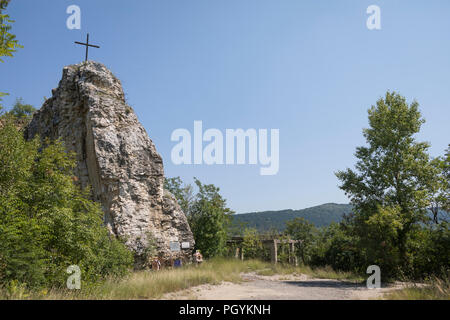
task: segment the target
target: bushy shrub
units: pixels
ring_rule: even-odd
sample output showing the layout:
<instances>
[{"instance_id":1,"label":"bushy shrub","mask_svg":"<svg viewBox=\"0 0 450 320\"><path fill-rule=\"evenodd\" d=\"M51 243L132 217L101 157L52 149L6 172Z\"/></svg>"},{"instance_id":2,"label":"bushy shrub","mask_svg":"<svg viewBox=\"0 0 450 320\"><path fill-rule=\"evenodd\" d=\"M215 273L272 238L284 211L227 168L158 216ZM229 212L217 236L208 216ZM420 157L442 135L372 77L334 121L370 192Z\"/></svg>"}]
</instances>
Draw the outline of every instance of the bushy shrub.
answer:
<instances>
[{"instance_id":1,"label":"bushy shrub","mask_svg":"<svg viewBox=\"0 0 450 320\"><path fill-rule=\"evenodd\" d=\"M334 223L329 226L321 229L311 246L310 253L311 256L310 265L317 267L322 266L331 266L334 270L345 271L359 272L361 268L361 254L358 247L356 238L346 231L346 227L345 223Z\"/></svg>"},{"instance_id":2,"label":"bushy shrub","mask_svg":"<svg viewBox=\"0 0 450 320\"><path fill-rule=\"evenodd\" d=\"M24 139L21 131L16 128L12 119L3 119L3 125L0 129L0 282L4 285L14 280L25 284L29 287L59 287L65 285L67 277L66 268L71 265L78 265L81 270L82 283L87 284L108 276L120 276L126 273L132 262L132 255L123 244L109 234L102 221L103 214L99 205L89 199L89 190L82 191L74 184L72 171L75 165L74 155L66 152L62 143L58 142L41 144L38 138L28 142Z\"/></svg>"},{"instance_id":3,"label":"bushy shrub","mask_svg":"<svg viewBox=\"0 0 450 320\"><path fill-rule=\"evenodd\" d=\"M256 229L252 228L246 228L244 231L242 246L243 247L241 247L244 253L244 257L248 259L252 259L257 258L262 259L264 255L264 248L259 236L259 235Z\"/></svg>"},{"instance_id":4,"label":"bushy shrub","mask_svg":"<svg viewBox=\"0 0 450 320\"><path fill-rule=\"evenodd\" d=\"M230 217L234 212L226 206L226 201L219 192L219 188L211 184L203 184L198 179L194 178L196 186L198 190L195 194L191 185L184 185L180 178L166 178L164 186L166 190L170 191L177 199L180 206L186 215L195 240L195 249L199 249L206 259L216 256L227 255L227 249L226 245L228 232L230 225Z\"/></svg>"},{"instance_id":5,"label":"bushy shrub","mask_svg":"<svg viewBox=\"0 0 450 320\"><path fill-rule=\"evenodd\" d=\"M426 226L416 233L416 236L409 242L409 251L413 253L411 260L411 273L414 278L429 278L433 276L446 277L450 276L450 230L448 222L444 221L437 225Z\"/></svg>"},{"instance_id":6,"label":"bushy shrub","mask_svg":"<svg viewBox=\"0 0 450 320\"><path fill-rule=\"evenodd\" d=\"M303 218L295 218L294 220L286 222L286 228L285 233L290 236L291 239L300 240L301 242L296 245L296 251L298 256L303 264L310 264L311 260L312 251L318 236L319 231L314 225Z\"/></svg>"}]
</instances>

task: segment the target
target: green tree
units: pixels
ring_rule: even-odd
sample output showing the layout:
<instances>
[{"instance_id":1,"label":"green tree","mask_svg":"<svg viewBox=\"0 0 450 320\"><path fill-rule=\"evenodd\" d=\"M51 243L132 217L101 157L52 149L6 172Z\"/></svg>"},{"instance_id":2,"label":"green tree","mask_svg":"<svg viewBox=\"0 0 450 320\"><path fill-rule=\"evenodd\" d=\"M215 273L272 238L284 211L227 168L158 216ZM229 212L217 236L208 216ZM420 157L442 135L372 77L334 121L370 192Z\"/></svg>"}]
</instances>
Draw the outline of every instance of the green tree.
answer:
<instances>
[{"instance_id":1,"label":"green tree","mask_svg":"<svg viewBox=\"0 0 450 320\"><path fill-rule=\"evenodd\" d=\"M196 244L196 248L200 250L205 257L210 257L222 255L226 252L226 242L231 215L235 212L226 207L226 201L219 193L220 189L211 184L207 185L201 183L198 179L194 178L196 186L198 187L198 192L195 197L195 201L193 205L188 219Z\"/></svg>"},{"instance_id":2,"label":"green tree","mask_svg":"<svg viewBox=\"0 0 450 320\"><path fill-rule=\"evenodd\" d=\"M384 245L392 245L391 253L402 267L406 267L410 261L410 255L408 251L408 242L421 223L427 221L427 209L430 204L430 194L437 183L438 172L427 152L430 144L423 142L417 142L414 137L424 122L418 109L419 105L416 101L408 105L405 98L396 93L387 92L385 97L378 100L376 104L369 109L369 127L363 131L368 146L358 147L356 151L357 162L355 170L338 171L336 175L342 183L340 187L350 198L354 211L354 230L361 240L361 249L366 248L371 254L366 256L370 260L382 260L386 252Z\"/></svg>"},{"instance_id":3,"label":"green tree","mask_svg":"<svg viewBox=\"0 0 450 320\"><path fill-rule=\"evenodd\" d=\"M194 202L194 194L192 185L188 184L183 184L183 183L180 177L175 177L173 178L165 178L164 184L164 188L173 194L177 200L181 208L188 218L189 217L192 206Z\"/></svg>"},{"instance_id":4,"label":"green tree","mask_svg":"<svg viewBox=\"0 0 450 320\"><path fill-rule=\"evenodd\" d=\"M1 103L3 99L1 98L7 95L8 94L0 92L0 117L3 113L3 107Z\"/></svg>"},{"instance_id":5,"label":"green tree","mask_svg":"<svg viewBox=\"0 0 450 320\"><path fill-rule=\"evenodd\" d=\"M254 228L246 228L243 233L243 238L242 247L241 247L244 253L244 257L247 258L262 258L264 249L259 235L257 230Z\"/></svg>"},{"instance_id":6,"label":"green tree","mask_svg":"<svg viewBox=\"0 0 450 320\"><path fill-rule=\"evenodd\" d=\"M186 215L196 243L196 248L200 250L205 257L210 257L225 254L227 237L230 231L231 223L231 216L234 212L226 207L226 201L219 193L220 189L211 184L207 185L201 183L198 179L194 178L195 184L198 190L196 194L192 185L183 183L180 177L165 178L164 188L173 194L176 198L180 206Z\"/></svg>"},{"instance_id":7,"label":"green tree","mask_svg":"<svg viewBox=\"0 0 450 320\"><path fill-rule=\"evenodd\" d=\"M9 3L9 0L0 0L0 57L5 56L12 57L14 52L16 52L18 48L23 48L18 42L15 35L10 32L12 28L12 23L14 23L14 20L11 20L10 16L4 12ZM1 58L0 62L4 62Z\"/></svg>"},{"instance_id":8,"label":"green tree","mask_svg":"<svg viewBox=\"0 0 450 320\"><path fill-rule=\"evenodd\" d=\"M286 228L285 233L293 239L302 241L297 246L297 252L303 263L304 264L308 264L310 260L311 250L317 235L317 230L314 225L310 223L303 218L296 218L293 220L286 222Z\"/></svg>"},{"instance_id":9,"label":"green tree","mask_svg":"<svg viewBox=\"0 0 450 320\"><path fill-rule=\"evenodd\" d=\"M12 26L11 24L15 21L10 19L9 15L5 14L4 12L10 1L8 0L0 0L0 57L0 62L4 62L1 57L6 56L12 57L14 52L19 48L22 48L15 36L15 35L10 33ZM8 95L7 93L0 92L0 101L1 102L3 96ZM3 107L0 103L0 114L1 116Z\"/></svg>"},{"instance_id":10,"label":"green tree","mask_svg":"<svg viewBox=\"0 0 450 320\"><path fill-rule=\"evenodd\" d=\"M448 216L450 209L450 145L444 157L440 157L434 160L433 162L436 167L436 171L439 172L438 177L438 182L434 186L430 199L431 204L430 209L433 215L433 222L437 224L439 223L439 213L443 216Z\"/></svg>"},{"instance_id":11,"label":"green tree","mask_svg":"<svg viewBox=\"0 0 450 320\"><path fill-rule=\"evenodd\" d=\"M73 182L73 171L75 164L74 154L66 152L61 142L41 144L38 138L31 141L25 141L21 130L17 129L13 116L5 118L0 131L0 283L5 284L16 281L24 283L29 287L53 286L58 287L64 286L67 278L66 267L75 264L81 268L83 284L92 283L110 275L120 276L126 273L132 262L132 255L120 241L110 236L102 221L103 214L99 205L89 199L89 190L80 190Z\"/></svg>"},{"instance_id":12,"label":"green tree","mask_svg":"<svg viewBox=\"0 0 450 320\"><path fill-rule=\"evenodd\" d=\"M32 115L36 110L33 106L29 104L25 104L22 98L18 98L15 103L9 114L20 119L21 118L30 118Z\"/></svg>"},{"instance_id":13,"label":"green tree","mask_svg":"<svg viewBox=\"0 0 450 320\"><path fill-rule=\"evenodd\" d=\"M449 146L446 151L446 154L443 161L442 162L443 182L441 190L443 201L443 205L442 206L444 211L448 214L450 211L450 143Z\"/></svg>"}]
</instances>

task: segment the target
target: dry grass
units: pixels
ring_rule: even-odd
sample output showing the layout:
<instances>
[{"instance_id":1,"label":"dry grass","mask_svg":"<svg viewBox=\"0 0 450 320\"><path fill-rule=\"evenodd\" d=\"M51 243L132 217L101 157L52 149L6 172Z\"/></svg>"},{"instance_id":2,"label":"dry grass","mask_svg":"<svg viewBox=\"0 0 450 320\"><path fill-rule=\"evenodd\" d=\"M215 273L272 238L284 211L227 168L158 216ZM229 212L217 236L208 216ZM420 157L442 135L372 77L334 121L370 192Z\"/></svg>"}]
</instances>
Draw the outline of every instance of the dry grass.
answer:
<instances>
[{"instance_id":1,"label":"dry grass","mask_svg":"<svg viewBox=\"0 0 450 320\"><path fill-rule=\"evenodd\" d=\"M319 278L359 281L363 279L350 273L336 272L329 268L312 269L308 267L296 267L289 265L276 265L256 260L212 259L197 267L190 265L181 268L161 270L157 272L147 271L135 272L122 280L108 280L94 287L85 287L80 290L68 290L58 289L27 292L25 288L17 284L0 292L0 299L48 299L52 300L81 299L87 300L98 299L112 300L123 299L160 299L164 294L177 291L204 284L218 284L223 281L234 282L241 282L241 273L255 272L260 275L272 275L305 274Z\"/></svg>"},{"instance_id":2,"label":"dry grass","mask_svg":"<svg viewBox=\"0 0 450 320\"><path fill-rule=\"evenodd\" d=\"M390 300L450 300L450 281L447 279L442 279L434 278L434 279L425 284L419 285L414 284L402 289L394 291L386 295L383 299Z\"/></svg>"},{"instance_id":3,"label":"dry grass","mask_svg":"<svg viewBox=\"0 0 450 320\"><path fill-rule=\"evenodd\" d=\"M242 261L231 259L213 259L197 267L191 265L181 268L162 270L157 272L147 271L142 271L133 273L125 279L119 280L109 280L97 286L88 288L82 288L82 290L70 290L56 289L47 291L31 292L27 292L22 286L15 286L6 290L0 291L0 299L48 299L52 300L69 299L109 299L113 300L122 299L157 299L166 293L172 292L203 284L218 284L224 281L237 282L241 281L240 274L244 272L251 272L266 268L268 264L266 263L254 260Z\"/></svg>"},{"instance_id":4,"label":"dry grass","mask_svg":"<svg viewBox=\"0 0 450 320\"><path fill-rule=\"evenodd\" d=\"M306 266L300 266L296 267L289 265L279 265L269 265L264 269L257 271L257 274L262 275L266 275L268 276L278 274L296 274L298 275L305 274L315 278L325 279L346 280L357 282L361 282L365 280L364 278L360 276L353 273L348 272L344 272L334 271L331 267L313 268Z\"/></svg>"}]
</instances>

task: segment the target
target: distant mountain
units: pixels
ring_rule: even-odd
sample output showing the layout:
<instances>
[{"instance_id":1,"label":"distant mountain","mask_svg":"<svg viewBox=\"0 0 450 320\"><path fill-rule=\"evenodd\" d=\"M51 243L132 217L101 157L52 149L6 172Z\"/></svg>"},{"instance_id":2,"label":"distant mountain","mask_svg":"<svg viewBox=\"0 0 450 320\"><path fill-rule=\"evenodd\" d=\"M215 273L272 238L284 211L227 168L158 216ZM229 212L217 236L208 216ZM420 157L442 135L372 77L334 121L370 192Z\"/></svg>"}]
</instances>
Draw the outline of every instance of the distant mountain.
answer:
<instances>
[{"instance_id":1,"label":"distant mountain","mask_svg":"<svg viewBox=\"0 0 450 320\"><path fill-rule=\"evenodd\" d=\"M327 203L317 206L299 210L292 210L292 209L276 211L267 211L239 214L233 215L233 224L236 225L243 223L250 228L255 228L259 231L267 231L271 229L275 229L281 231L285 229L285 222L298 217L301 217L312 223L317 227L327 226L333 222L338 222L342 220L343 215L351 212L352 206L348 204Z\"/></svg>"}]
</instances>

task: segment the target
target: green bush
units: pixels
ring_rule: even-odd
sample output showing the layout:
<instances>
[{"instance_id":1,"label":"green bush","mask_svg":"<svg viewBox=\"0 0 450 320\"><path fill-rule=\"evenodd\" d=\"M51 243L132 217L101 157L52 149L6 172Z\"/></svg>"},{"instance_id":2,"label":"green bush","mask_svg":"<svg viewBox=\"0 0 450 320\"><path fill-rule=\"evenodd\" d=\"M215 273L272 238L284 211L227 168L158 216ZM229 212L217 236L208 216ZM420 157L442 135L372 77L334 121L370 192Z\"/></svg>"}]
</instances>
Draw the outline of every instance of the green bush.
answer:
<instances>
[{"instance_id":1,"label":"green bush","mask_svg":"<svg viewBox=\"0 0 450 320\"><path fill-rule=\"evenodd\" d=\"M361 272L362 266L360 249L356 245L358 240L346 230L346 224L343 222L339 224L333 223L328 227L320 229L310 248L310 265L316 267L330 266L335 270L344 271Z\"/></svg>"},{"instance_id":2,"label":"green bush","mask_svg":"<svg viewBox=\"0 0 450 320\"><path fill-rule=\"evenodd\" d=\"M64 287L68 276L66 272L67 267L74 264L80 266L82 283L88 284L109 276L120 276L126 273L132 262L132 255L121 242L110 236L102 221L102 212L100 206L89 199L89 190L81 191L73 182L74 178L72 172L75 165L74 155L66 152L61 142L40 144L39 138L26 142L21 131L17 129L12 118L4 117L0 129L0 283L6 285L12 281L17 281L30 287Z\"/></svg>"},{"instance_id":3,"label":"green bush","mask_svg":"<svg viewBox=\"0 0 450 320\"><path fill-rule=\"evenodd\" d=\"M286 228L285 233L290 236L290 238L301 241L301 243L296 244L296 251L299 258L301 262L305 265L311 263L311 257L313 248L319 232L314 225L303 218L296 218L286 223Z\"/></svg>"},{"instance_id":4,"label":"green bush","mask_svg":"<svg viewBox=\"0 0 450 320\"><path fill-rule=\"evenodd\" d=\"M411 272L414 278L423 278L427 279L433 277L433 276L446 277L450 274L450 230L448 222L444 221L439 224L425 227L418 231L414 239L411 239L409 246L409 250L413 253L411 260Z\"/></svg>"},{"instance_id":5,"label":"green bush","mask_svg":"<svg viewBox=\"0 0 450 320\"><path fill-rule=\"evenodd\" d=\"M226 246L228 232L230 225L230 217L234 212L226 206L226 200L219 193L220 189L212 184L204 184L194 177L195 184L198 190L195 194L192 185L184 185L180 178L166 178L164 187L176 197L180 206L186 215L195 240L195 249L199 249L206 259L216 256L221 256L226 255L228 249Z\"/></svg>"},{"instance_id":6,"label":"green bush","mask_svg":"<svg viewBox=\"0 0 450 320\"><path fill-rule=\"evenodd\" d=\"M244 231L242 246L242 249L244 253L244 257L247 259L263 258L264 253L264 249L258 233L256 229L252 228L246 228Z\"/></svg>"}]
</instances>

